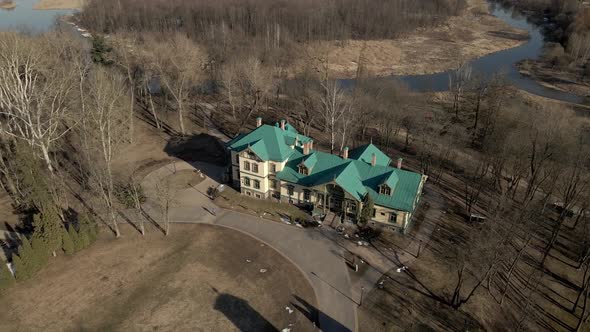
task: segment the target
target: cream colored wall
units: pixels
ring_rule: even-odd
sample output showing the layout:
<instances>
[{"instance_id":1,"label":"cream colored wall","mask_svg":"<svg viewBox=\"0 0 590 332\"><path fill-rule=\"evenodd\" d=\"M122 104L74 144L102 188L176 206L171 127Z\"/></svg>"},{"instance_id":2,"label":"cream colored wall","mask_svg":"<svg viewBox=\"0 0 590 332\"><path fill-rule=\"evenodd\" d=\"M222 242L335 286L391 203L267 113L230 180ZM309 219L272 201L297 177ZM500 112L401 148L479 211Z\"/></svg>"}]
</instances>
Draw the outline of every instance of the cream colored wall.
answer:
<instances>
[{"instance_id":1,"label":"cream colored wall","mask_svg":"<svg viewBox=\"0 0 590 332\"><path fill-rule=\"evenodd\" d=\"M280 190L281 196L289 197L294 200L298 200L303 201L304 199L304 190L312 190L311 196L309 202L315 203L317 199L317 196L314 192L314 190L319 190L321 193L321 188L311 188L302 186L284 181L279 181L281 182L280 186ZM288 186L290 185L294 186L293 195L289 196L288 191Z\"/></svg>"},{"instance_id":2,"label":"cream colored wall","mask_svg":"<svg viewBox=\"0 0 590 332\"><path fill-rule=\"evenodd\" d=\"M283 162L269 161L268 164L268 170L271 175L273 173L270 173L271 167L270 165L272 164L276 165L276 172L280 172L285 166L286 162L287 161Z\"/></svg>"},{"instance_id":3,"label":"cream colored wall","mask_svg":"<svg viewBox=\"0 0 590 332\"><path fill-rule=\"evenodd\" d=\"M271 179L275 179L274 174L270 172L271 166L270 168L271 163L276 165L276 172L280 171L285 167L286 161L282 162L270 161L263 161L259 162L249 158L244 157L239 153L232 151L230 152L231 158L233 177L235 179L239 178L241 187L245 190L251 191L252 193L256 192L265 193L269 191L282 190L279 179L278 181L278 189L271 188ZM260 181L260 189L254 189L253 182L255 179ZM248 177L251 181L250 186L245 186L243 181L244 177ZM245 160L250 163L250 170L245 170L244 165ZM252 170L253 163L258 165L258 172L254 173ZM239 156L239 162L236 161L236 156ZM301 190L301 198L303 198L303 194ZM286 186L285 188L285 196L286 194Z\"/></svg>"},{"instance_id":4,"label":"cream colored wall","mask_svg":"<svg viewBox=\"0 0 590 332\"><path fill-rule=\"evenodd\" d=\"M372 221L383 223L390 225L393 225L399 227L405 227L407 220L408 212L397 211L392 209L377 205L375 205L376 212L375 217L372 218ZM397 214L395 224L389 221L390 214L393 212ZM384 213L385 215L380 214Z\"/></svg>"},{"instance_id":5,"label":"cream colored wall","mask_svg":"<svg viewBox=\"0 0 590 332\"><path fill-rule=\"evenodd\" d=\"M239 168L241 173L250 174L254 176L264 177L268 177L269 169L268 162L259 162L249 159L241 157L240 158L240 163ZM252 171L254 163L258 165L258 172L256 172L256 173ZM246 162L250 163L250 170L246 170L244 167L245 163Z\"/></svg>"}]
</instances>

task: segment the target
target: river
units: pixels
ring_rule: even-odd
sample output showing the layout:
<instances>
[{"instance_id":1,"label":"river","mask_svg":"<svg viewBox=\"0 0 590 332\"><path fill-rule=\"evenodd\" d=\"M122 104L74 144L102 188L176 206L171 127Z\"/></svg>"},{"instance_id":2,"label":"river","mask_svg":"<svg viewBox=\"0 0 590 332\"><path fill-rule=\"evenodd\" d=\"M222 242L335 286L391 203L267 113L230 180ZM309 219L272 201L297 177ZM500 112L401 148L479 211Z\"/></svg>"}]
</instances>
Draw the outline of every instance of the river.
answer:
<instances>
[{"instance_id":1,"label":"river","mask_svg":"<svg viewBox=\"0 0 590 332\"><path fill-rule=\"evenodd\" d=\"M517 12L494 4L490 2L490 10L493 15L501 19L510 25L528 31L530 37L528 41L520 46L496 52L470 61L470 65L474 71L480 73L485 77L491 77L497 74L503 74L510 83L516 87L533 94L557 100L575 103L582 103L586 97L570 93L548 88L529 78L519 73L516 64L525 59L537 59L542 53L544 38L539 27L528 21L524 16ZM449 87L449 71L435 74L398 76L394 75L387 77L403 81L412 91L428 92L432 91L436 92L447 91ZM353 80L341 80L346 87L354 84Z\"/></svg>"},{"instance_id":2,"label":"river","mask_svg":"<svg viewBox=\"0 0 590 332\"><path fill-rule=\"evenodd\" d=\"M575 103L582 103L585 97L545 87L533 80L520 74L515 64L524 59L536 59L541 55L544 39L539 27L530 22L526 18L515 11L497 6L490 2L490 9L492 14L501 19L510 25L528 31L530 38L527 42L517 47L493 53L470 61L473 70L482 74L486 77L491 77L498 73L503 73L508 81L518 88L536 95L558 100ZM17 7L11 11L0 10L0 30L12 29L16 28L35 31L44 31L52 28L56 16L74 13L72 10L56 10L42 11L34 10L33 7L37 0L17 0ZM424 75L390 76L390 78L401 80L415 91L448 91L449 77L449 71L435 74ZM340 80L345 85L353 85L353 80Z\"/></svg>"},{"instance_id":3,"label":"river","mask_svg":"<svg viewBox=\"0 0 590 332\"><path fill-rule=\"evenodd\" d=\"M39 0L15 0L16 5L15 9L7 10L0 9L0 30L16 29L28 32L40 32L50 30L54 25L56 17L74 13L74 10L34 10L33 7Z\"/></svg>"}]
</instances>

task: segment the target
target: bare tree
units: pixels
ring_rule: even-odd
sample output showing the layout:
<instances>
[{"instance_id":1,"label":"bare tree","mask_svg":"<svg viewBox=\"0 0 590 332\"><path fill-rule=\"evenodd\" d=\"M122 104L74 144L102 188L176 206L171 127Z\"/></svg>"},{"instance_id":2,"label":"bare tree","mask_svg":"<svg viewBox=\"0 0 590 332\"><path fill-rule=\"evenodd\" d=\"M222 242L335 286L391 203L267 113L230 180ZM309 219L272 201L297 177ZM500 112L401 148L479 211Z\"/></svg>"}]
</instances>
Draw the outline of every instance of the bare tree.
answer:
<instances>
[{"instance_id":1,"label":"bare tree","mask_svg":"<svg viewBox=\"0 0 590 332\"><path fill-rule=\"evenodd\" d=\"M140 231L143 237L145 234L144 219L144 213L142 207L142 198L143 200L142 192L142 188L140 184L132 178L129 184L130 193L133 201L133 205L139 220L140 227Z\"/></svg>"},{"instance_id":2,"label":"bare tree","mask_svg":"<svg viewBox=\"0 0 590 332\"><path fill-rule=\"evenodd\" d=\"M449 73L449 89L452 95L453 104L452 106L452 110L455 114L455 117L459 118L459 112L461 107L461 103L464 96L465 91L469 83L472 73L472 69L470 65L466 62L462 62L457 68Z\"/></svg>"},{"instance_id":3,"label":"bare tree","mask_svg":"<svg viewBox=\"0 0 590 332\"><path fill-rule=\"evenodd\" d=\"M75 84L74 68L68 58L72 55L69 48L59 41L57 36L30 37L15 33L8 33L0 34L0 122L0 129L4 134L23 141L38 150L50 173L54 174L54 168L50 155L50 151L54 144L72 128L64 123L71 108L68 102Z\"/></svg>"},{"instance_id":4,"label":"bare tree","mask_svg":"<svg viewBox=\"0 0 590 332\"><path fill-rule=\"evenodd\" d=\"M169 235L170 227L170 218L169 216L170 208L175 205L175 191L172 187L170 183L165 178L159 180L156 184L155 188L157 195L157 201L158 207L160 211L162 220L164 224L164 233L166 236Z\"/></svg>"},{"instance_id":5,"label":"bare tree","mask_svg":"<svg viewBox=\"0 0 590 332\"><path fill-rule=\"evenodd\" d=\"M113 175L113 161L119 152L127 126L123 99L127 96L123 76L110 72L98 67L93 73L90 88L88 102L89 111L83 124L83 128L88 134L86 157L92 175L91 180L107 208L116 237L120 237L120 233L117 222L115 200L115 191Z\"/></svg>"},{"instance_id":6,"label":"bare tree","mask_svg":"<svg viewBox=\"0 0 590 332\"><path fill-rule=\"evenodd\" d=\"M237 114L242 106L242 101L238 83L239 79L239 67L235 63L231 62L222 67L220 74L221 88L222 93L229 105L232 113L233 120L237 122Z\"/></svg>"},{"instance_id":7,"label":"bare tree","mask_svg":"<svg viewBox=\"0 0 590 332\"><path fill-rule=\"evenodd\" d=\"M271 70L265 67L259 59L251 56L241 63L239 67L238 88L241 94L242 106L239 117L239 128L243 128L252 115L258 112L274 89L276 85L276 81Z\"/></svg>"},{"instance_id":8,"label":"bare tree","mask_svg":"<svg viewBox=\"0 0 590 332\"><path fill-rule=\"evenodd\" d=\"M178 114L180 133L184 135L186 134L184 119L185 105L189 93L199 81L203 79L203 56L196 45L187 37L181 34L176 34L166 42L162 42L152 41L147 44L153 49L154 63L162 83L175 100Z\"/></svg>"},{"instance_id":9,"label":"bare tree","mask_svg":"<svg viewBox=\"0 0 590 332\"><path fill-rule=\"evenodd\" d=\"M129 127L129 142L133 143L134 127L134 118L135 92L140 75L139 74L139 69L136 49L138 45L135 34L124 34L115 39L111 39L115 44L114 50L115 56L115 63L122 68L125 74L130 93L129 96L129 103L128 118L127 122Z\"/></svg>"},{"instance_id":10,"label":"bare tree","mask_svg":"<svg viewBox=\"0 0 590 332\"><path fill-rule=\"evenodd\" d=\"M321 84L322 91L319 95L319 102L321 106L326 130L330 136L330 148L332 154L335 149L337 129L342 117L346 112L350 110L350 102L336 80L330 80L326 78Z\"/></svg>"}]
</instances>

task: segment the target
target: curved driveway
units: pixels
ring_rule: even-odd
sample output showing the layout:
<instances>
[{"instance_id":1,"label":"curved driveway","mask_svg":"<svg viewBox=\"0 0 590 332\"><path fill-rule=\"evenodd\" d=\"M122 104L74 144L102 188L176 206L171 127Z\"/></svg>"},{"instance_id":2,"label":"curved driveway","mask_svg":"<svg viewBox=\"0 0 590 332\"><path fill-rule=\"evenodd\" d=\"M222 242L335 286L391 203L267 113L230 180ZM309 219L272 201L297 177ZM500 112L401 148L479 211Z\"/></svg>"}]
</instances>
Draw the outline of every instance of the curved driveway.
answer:
<instances>
[{"instance_id":1,"label":"curved driveway","mask_svg":"<svg viewBox=\"0 0 590 332\"><path fill-rule=\"evenodd\" d=\"M156 220L161 219L149 198L156 194L154 187L158 180L179 170L186 169L199 169L209 176L197 186L177 192L176 197L177 206L170 210L170 218L171 222L202 223L209 223L232 228L247 233L268 244L289 259L303 271L315 291L319 308L314 308L307 304L299 305L311 313L313 317L319 317L319 328L324 331L356 331L357 319L356 308L359 301L358 291L352 292L348 269L343 259L343 249L320 232L313 229L303 229L228 210L224 210L215 217L208 213L204 208L215 207L205 194L207 188L218 183L213 179L218 179L223 172L220 168L209 164L201 163L190 164L182 161L178 161L149 173L141 183L149 200L144 204L144 210Z\"/></svg>"}]
</instances>

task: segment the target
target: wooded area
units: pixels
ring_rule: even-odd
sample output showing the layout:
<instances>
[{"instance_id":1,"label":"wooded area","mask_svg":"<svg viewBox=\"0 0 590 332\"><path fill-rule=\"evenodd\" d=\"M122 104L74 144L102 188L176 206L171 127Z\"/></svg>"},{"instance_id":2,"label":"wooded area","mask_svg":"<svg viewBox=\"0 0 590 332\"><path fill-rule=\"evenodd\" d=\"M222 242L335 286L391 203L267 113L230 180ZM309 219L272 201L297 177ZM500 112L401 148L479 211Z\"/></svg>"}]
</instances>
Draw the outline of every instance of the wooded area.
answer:
<instances>
[{"instance_id":1,"label":"wooded area","mask_svg":"<svg viewBox=\"0 0 590 332\"><path fill-rule=\"evenodd\" d=\"M319 148L339 154L344 148L373 142L389 153L406 157L404 166L428 175L428 184L451 202L438 212L444 222L417 256L433 255L440 266L436 286L423 291L457 319L476 298L488 308L485 319L473 313L488 330L498 325L530 330L546 327L540 317L548 310L556 312L558 323L580 331L587 326L590 315L590 224L588 206L590 191L590 126L587 118L576 115L569 107L555 103L536 103L520 99L501 77L481 77L464 62L449 74L449 93L417 94L395 80L373 79L364 70L362 54L355 83L346 87L331 78L325 58L318 66L310 66L294 79L286 82L284 58L277 56L271 61L254 46L225 52L223 61L211 62L214 46L206 48L198 41L211 40L222 46L241 36L254 37L270 49L279 48L288 40L367 38L390 38L418 26L426 26L461 9L461 1L382 1L284 2L156 2L92 0L80 19L98 31L114 33L107 38L96 35L90 47L67 34L25 35L0 32L0 182L31 229L45 257L60 250L67 253L90 242L83 239L78 246L69 243L74 231L94 236L94 219L103 221L116 237L121 236L116 219L123 208L135 209L141 224L138 231L144 235L141 188L132 176L117 177L115 163L125 147L140 147L144 142L135 140L141 124L148 135L170 140L208 132L212 127L232 136L252 126L254 117L262 116L267 123L286 117L303 134L313 136ZM171 230L168 212L173 202L170 188L158 187L160 211L165 235ZM552 277L568 285L568 293L556 293L566 304L554 305L540 289L554 287L544 282ZM24 241L13 261L28 257L29 245ZM484 215L488 220L481 224L469 223L472 214ZM33 272L43 265L33 258L28 270ZM404 274L418 281L431 274ZM426 313L437 318L436 307Z\"/></svg>"},{"instance_id":2,"label":"wooded area","mask_svg":"<svg viewBox=\"0 0 590 332\"><path fill-rule=\"evenodd\" d=\"M230 38L255 38L261 40L269 47L278 47L293 41L364 39L392 38L416 28L432 26L444 21L446 17L459 14L465 4L465 0L426 0L422 1L402 0L336 0L328 1L298 0L294 1L254 0L245 1L235 0L210 1L162 0L139 1L135 0L91 0L80 15L83 25L95 31L110 33L123 31L146 32L182 32L195 39L216 41L223 43Z\"/></svg>"}]
</instances>

